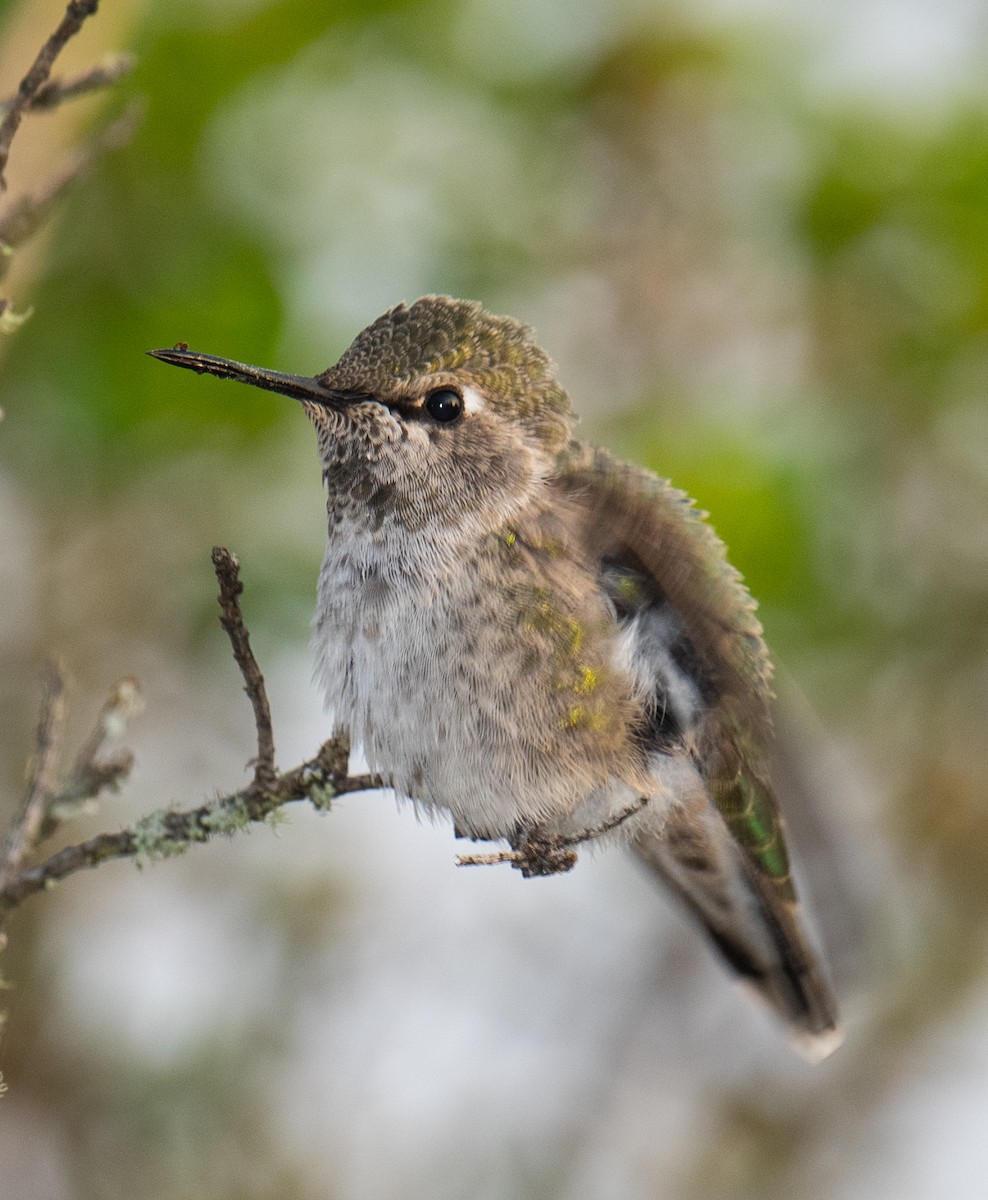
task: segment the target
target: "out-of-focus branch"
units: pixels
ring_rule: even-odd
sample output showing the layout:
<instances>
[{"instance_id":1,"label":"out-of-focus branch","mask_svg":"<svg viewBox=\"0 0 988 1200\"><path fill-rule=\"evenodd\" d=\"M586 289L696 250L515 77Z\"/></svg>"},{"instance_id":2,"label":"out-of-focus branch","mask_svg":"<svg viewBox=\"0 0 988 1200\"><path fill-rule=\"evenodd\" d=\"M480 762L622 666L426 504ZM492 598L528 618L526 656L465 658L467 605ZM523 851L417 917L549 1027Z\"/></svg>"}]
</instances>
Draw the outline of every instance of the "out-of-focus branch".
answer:
<instances>
[{"instance_id":1,"label":"out-of-focus branch","mask_svg":"<svg viewBox=\"0 0 988 1200\"><path fill-rule=\"evenodd\" d=\"M83 744L65 781L59 785L57 774L57 757L64 718L64 680L62 670L55 661L48 665L28 792L20 813L5 840L0 856L0 925L9 906L5 901L14 883L24 875L23 864L28 855L52 836L62 823L91 808L93 802L106 790L115 790L129 773L134 757L125 751L105 758L100 755L108 738L122 736L130 718L142 712L143 702L137 680L129 677L118 683L103 706L93 730Z\"/></svg>"},{"instance_id":2,"label":"out-of-focus branch","mask_svg":"<svg viewBox=\"0 0 988 1200\"><path fill-rule=\"evenodd\" d=\"M134 762L133 755L124 749L108 757L100 757L107 739L122 737L130 719L143 711L144 703L137 678L125 677L114 688L101 710L93 730L80 749L67 780L49 804L46 824L42 827L40 841L50 836L58 825L85 812L104 791L115 791L129 774Z\"/></svg>"},{"instance_id":3,"label":"out-of-focus branch","mask_svg":"<svg viewBox=\"0 0 988 1200\"><path fill-rule=\"evenodd\" d=\"M52 66L65 45L80 29L86 18L98 11L98 0L71 0L59 25L42 46L30 68L20 82L17 92L0 106L0 195L7 189L5 174L12 143L25 114L30 111L55 108L67 99L110 86L133 68L134 58L128 55L114 56L86 72L66 81L49 79ZM138 111L133 106L70 159L35 195L20 196L0 216L0 279L6 275L13 249L34 232L69 185L84 175L110 150L129 140L137 123ZM14 333L31 313L15 313L10 299L0 297L0 333Z\"/></svg>"},{"instance_id":4,"label":"out-of-focus branch","mask_svg":"<svg viewBox=\"0 0 988 1200\"><path fill-rule=\"evenodd\" d=\"M60 24L45 42L28 71L20 82L17 93L13 98L0 124L0 192L6 189L5 171L12 141L26 112L38 93L48 80L53 64L68 41L78 33L85 20L97 11L99 0L70 0Z\"/></svg>"},{"instance_id":5,"label":"out-of-focus branch","mask_svg":"<svg viewBox=\"0 0 988 1200\"><path fill-rule=\"evenodd\" d=\"M31 112L54 110L64 102L111 86L133 70L136 64L136 58L133 54L121 53L106 56L101 64L67 80L51 79L37 91L26 107ZM0 102L0 117L6 115L17 100L17 94Z\"/></svg>"},{"instance_id":6,"label":"out-of-focus branch","mask_svg":"<svg viewBox=\"0 0 988 1200\"><path fill-rule=\"evenodd\" d=\"M58 750L64 719L64 679L59 665L52 659L47 665L41 711L36 738L36 747L27 792L21 811L5 841L0 868L0 895L16 874L26 856L39 839L46 820L50 800L54 791Z\"/></svg>"}]
</instances>

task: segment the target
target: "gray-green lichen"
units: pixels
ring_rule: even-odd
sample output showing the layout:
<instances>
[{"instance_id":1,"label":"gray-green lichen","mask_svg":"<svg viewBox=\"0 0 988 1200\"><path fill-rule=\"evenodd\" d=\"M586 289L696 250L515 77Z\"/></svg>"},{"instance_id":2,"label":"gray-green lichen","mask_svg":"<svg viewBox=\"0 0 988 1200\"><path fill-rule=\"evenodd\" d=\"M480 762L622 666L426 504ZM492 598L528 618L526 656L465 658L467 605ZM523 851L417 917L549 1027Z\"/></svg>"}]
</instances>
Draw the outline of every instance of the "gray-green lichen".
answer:
<instances>
[{"instance_id":1,"label":"gray-green lichen","mask_svg":"<svg viewBox=\"0 0 988 1200\"><path fill-rule=\"evenodd\" d=\"M329 812L336 795L336 789L328 782L314 779L308 784L307 794L314 808L320 812Z\"/></svg>"},{"instance_id":2,"label":"gray-green lichen","mask_svg":"<svg viewBox=\"0 0 988 1200\"><path fill-rule=\"evenodd\" d=\"M173 815L167 810L157 810L137 822L133 828L136 862L139 867L150 861L158 861L184 853L192 842L204 841L207 834L197 829L198 836L181 838L177 836L174 829L169 827L169 817Z\"/></svg>"},{"instance_id":3,"label":"gray-green lichen","mask_svg":"<svg viewBox=\"0 0 988 1200\"><path fill-rule=\"evenodd\" d=\"M199 823L210 835L215 833L229 835L247 827L251 822L251 815L245 800L241 795L215 803L206 808L200 818Z\"/></svg>"}]
</instances>

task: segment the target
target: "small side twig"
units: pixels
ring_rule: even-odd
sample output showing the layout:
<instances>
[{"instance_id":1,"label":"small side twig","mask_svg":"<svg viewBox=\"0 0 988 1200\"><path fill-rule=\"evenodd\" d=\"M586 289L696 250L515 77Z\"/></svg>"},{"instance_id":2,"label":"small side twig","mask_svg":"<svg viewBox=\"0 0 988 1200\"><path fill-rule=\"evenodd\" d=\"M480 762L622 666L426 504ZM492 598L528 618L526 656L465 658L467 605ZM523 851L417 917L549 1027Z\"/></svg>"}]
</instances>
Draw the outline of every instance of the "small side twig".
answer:
<instances>
[{"instance_id":1,"label":"small side twig","mask_svg":"<svg viewBox=\"0 0 988 1200\"><path fill-rule=\"evenodd\" d=\"M64 678L58 663L52 660L47 664L41 713L36 738L36 748L29 783L22 809L7 838L0 867L0 892L17 873L25 857L38 840L48 814L49 804L54 791L58 752L64 717Z\"/></svg>"},{"instance_id":2,"label":"small side twig","mask_svg":"<svg viewBox=\"0 0 988 1200\"><path fill-rule=\"evenodd\" d=\"M134 55L126 53L106 55L102 63L68 80L51 79L36 92L26 107L30 112L51 111L67 100L110 87L133 70L137 61ZM16 94L0 102L0 117L6 114L17 100Z\"/></svg>"},{"instance_id":3,"label":"small side twig","mask_svg":"<svg viewBox=\"0 0 988 1200\"><path fill-rule=\"evenodd\" d=\"M36 95L48 80L54 62L68 41L78 33L85 20L97 11L99 0L70 0L63 18L56 29L45 42L28 71L20 82L18 90L0 124L0 192L6 190L5 172L12 141L26 112Z\"/></svg>"},{"instance_id":4,"label":"small side twig","mask_svg":"<svg viewBox=\"0 0 988 1200\"><path fill-rule=\"evenodd\" d=\"M252 706L256 728L257 748L254 778L258 787L269 788L277 777L273 728L264 679L249 643L249 637L240 608L239 599L244 587L239 577L239 561L226 547L213 547L212 562L220 590L219 600L221 612L220 621L230 640L235 660L244 680L245 689Z\"/></svg>"},{"instance_id":5,"label":"small side twig","mask_svg":"<svg viewBox=\"0 0 988 1200\"><path fill-rule=\"evenodd\" d=\"M123 737L129 720L143 712L144 702L138 679L126 676L116 684L100 711L93 729L79 751L67 780L50 802L47 819L41 831L40 841L51 835L59 824L86 811L103 792L117 789L133 767L135 757L129 750L121 750L107 757L101 755L107 740Z\"/></svg>"}]
</instances>

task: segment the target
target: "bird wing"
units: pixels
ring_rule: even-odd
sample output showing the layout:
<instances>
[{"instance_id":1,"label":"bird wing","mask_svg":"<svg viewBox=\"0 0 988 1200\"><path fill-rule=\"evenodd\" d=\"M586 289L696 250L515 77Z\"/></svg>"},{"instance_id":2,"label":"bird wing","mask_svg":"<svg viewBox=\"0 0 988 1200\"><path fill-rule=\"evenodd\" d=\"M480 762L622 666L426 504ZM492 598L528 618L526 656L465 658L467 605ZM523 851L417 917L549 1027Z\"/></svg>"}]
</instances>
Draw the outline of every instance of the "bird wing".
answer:
<instances>
[{"instance_id":1,"label":"bird wing","mask_svg":"<svg viewBox=\"0 0 988 1200\"><path fill-rule=\"evenodd\" d=\"M631 655L647 698L640 731L676 798L658 834L643 835L634 846L638 856L659 874L701 922L730 965L789 1020L796 1032L797 1048L813 1059L823 1057L839 1044L835 1003L801 925L780 813L766 774L771 740L771 667L754 604L738 573L727 563L724 545L686 495L651 473L624 463L605 451L574 442L563 457L556 483L583 511L587 548L599 565L602 585L631 644ZM685 771L696 786L681 786Z\"/></svg>"}]
</instances>

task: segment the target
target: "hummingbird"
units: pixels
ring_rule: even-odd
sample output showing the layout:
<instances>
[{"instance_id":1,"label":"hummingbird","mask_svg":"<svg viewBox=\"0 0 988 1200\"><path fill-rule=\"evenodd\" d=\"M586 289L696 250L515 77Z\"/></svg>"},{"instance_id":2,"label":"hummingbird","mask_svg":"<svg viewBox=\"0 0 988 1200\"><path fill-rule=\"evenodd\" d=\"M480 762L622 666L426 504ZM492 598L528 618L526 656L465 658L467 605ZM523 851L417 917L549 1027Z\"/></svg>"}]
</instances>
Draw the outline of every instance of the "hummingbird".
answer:
<instances>
[{"instance_id":1,"label":"hummingbird","mask_svg":"<svg viewBox=\"0 0 988 1200\"><path fill-rule=\"evenodd\" d=\"M834 998L800 915L780 813L769 777L772 736L771 666L754 602L704 513L666 480L573 437L574 412L552 362L523 323L487 312L478 302L427 296L392 308L360 333L335 365L312 377L286 374L192 351L185 344L149 353L164 362L297 398L314 427L327 495L328 537L313 628L316 671L336 727L347 730L371 767L423 810L450 814L457 837L507 843L507 852L465 861L509 861L529 877L569 870L578 846L600 839L622 841L673 892L729 966L788 1026L793 1047L813 1062L828 1056L841 1042Z\"/></svg>"}]
</instances>

